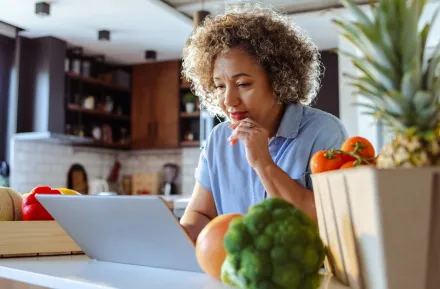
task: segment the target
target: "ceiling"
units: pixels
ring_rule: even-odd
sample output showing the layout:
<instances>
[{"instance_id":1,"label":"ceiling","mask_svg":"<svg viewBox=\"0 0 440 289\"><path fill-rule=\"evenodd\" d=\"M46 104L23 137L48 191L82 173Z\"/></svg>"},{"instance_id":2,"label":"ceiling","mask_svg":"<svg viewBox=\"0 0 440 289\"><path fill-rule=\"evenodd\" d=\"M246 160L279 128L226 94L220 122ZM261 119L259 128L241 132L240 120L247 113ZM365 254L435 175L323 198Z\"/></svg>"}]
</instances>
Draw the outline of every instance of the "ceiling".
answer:
<instances>
[{"instance_id":1,"label":"ceiling","mask_svg":"<svg viewBox=\"0 0 440 289\"><path fill-rule=\"evenodd\" d=\"M36 0L0 0L0 20L23 29L21 35L28 37L52 36L65 40L71 45L83 47L86 52L105 55L107 59L117 63L130 64L145 62L145 50L156 50L158 60L179 59L185 42L193 30L192 15L197 10L202 8L202 0L128 0L124 1L114 0L45 0L51 3L51 15L47 17L39 17L34 13ZM337 47L338 39L335 26L331 22L337 13L344 9L324 10L328 8L339 7L339 0L267 0L263 3L271 5L281 11L288 13L293 22L305 30L320 49L328 49ZM223 11L226 3L234 3L245 2L240 0L204 0L203 8L214 14ZM99 29L106 29L111 31L111 42L98 41L97 35ZM246 2L258 2L254 0L247 0ZM367 0L358 0L359 3Z\"/></svg>"},{"instance_id":2,"label":"ceiling","mask_svg":"<svg viewBox=\"0 0 440 289\"><path fill-rule=\"evenodd\" d=\"M22 35L28 37L53 36L64 40L71 44L82 47L90 53L103 54L110 60L121 63L136 63L144 61L144 51L152 49L157 51L158 60L175 59L179 58L184 44L193 28L191 19L185 16L168 5L158 0L129 0L125 1L111 0L47 0L51 5L51 15L43 18L34 14L36 0L0 0L0 20L23 29ZM97 37L99 29L107 29L111 31L111 42L98 41Z\"/></svg>"},{"instance_id":3,"label":"ceiling","mask_svg":"<svg viewBox=\"0 0 440 289\"><path fill-rule=\"evenodd\" d=\"M247 1L239 0L164 0L169 4L181 12L190 17L198 10L206 10L213 14L215 14L224 11L225 5L230 4L247 2L245 3L263 3L271 6L284 13L293 14L316 11L330 8L341 7L340 0L267 0L263 1L259 0L245 0ZM358 3L368 3L368 0L354 0Z\"/></svg>"}]
</instances>

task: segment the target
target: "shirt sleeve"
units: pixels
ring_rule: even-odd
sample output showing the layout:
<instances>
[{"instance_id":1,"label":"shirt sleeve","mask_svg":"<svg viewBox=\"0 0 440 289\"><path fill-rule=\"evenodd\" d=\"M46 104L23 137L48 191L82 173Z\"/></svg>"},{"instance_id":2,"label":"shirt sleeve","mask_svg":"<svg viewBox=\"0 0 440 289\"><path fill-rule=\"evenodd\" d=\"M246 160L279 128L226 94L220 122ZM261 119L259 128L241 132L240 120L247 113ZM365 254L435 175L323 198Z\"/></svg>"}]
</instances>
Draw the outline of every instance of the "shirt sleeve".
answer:
<instances>
[{"instance_id":1,"label":"shirt sleeve","mask_svg":"<svg viewBox=\"0 0 440 289\"><path fill-rule=\"evenodd\" d=\"M316 132L315 136L315 140L313 143L311 151L310 158L317 152L321 150L339 149L348 137L348 133L342 123L338 118L331 116L325 116L325 119L321 118L316 124L315 130ZM312 181L310 175L311 174L310 167L310 160L305 174L303 182L307 189L313 191L313 186Z\"/></svg>"},{"instance_id":2,"label":"shirt sleeve","mask_svg":"<svg viewBox=\"0 0 440 289\"><path fill-rule=\"evenodd\" d=\"M212 187L211 182L210 171L207 158L206 155L206 147L201 150L201 152L197 167L195 171L195 178L197 182L207 190L212 192Z\"/></svg>"},{"instance_id":3,"label":"shirt sleeve","mask_svg":"<svg viewBox=\"0 0 440 289\"><path fill-rule=\"evenodd\" d=\"M345 128L342 124L339 119L330 116L326 122L326 125L321 128L317 130L318 132L316 139L312 148L312 155L321 150L339 149L348 137L348 134Z\"/></svg>"},{"instance_id":4,"label":"shirt sleeve","mask_svg":"<svg viewBox=\"0 0 440 289\"><path fill-rule=\"evenodd\" d=\"M212 165L213 161L212 158L214 154L213 153L214 148L219 130L220 125L217 125L212 129L208 135L204 146L201 151L197 167L195 171L195 180L203 187L208 191L213 192L213 186Z\"/></svg>"}]
</instances>

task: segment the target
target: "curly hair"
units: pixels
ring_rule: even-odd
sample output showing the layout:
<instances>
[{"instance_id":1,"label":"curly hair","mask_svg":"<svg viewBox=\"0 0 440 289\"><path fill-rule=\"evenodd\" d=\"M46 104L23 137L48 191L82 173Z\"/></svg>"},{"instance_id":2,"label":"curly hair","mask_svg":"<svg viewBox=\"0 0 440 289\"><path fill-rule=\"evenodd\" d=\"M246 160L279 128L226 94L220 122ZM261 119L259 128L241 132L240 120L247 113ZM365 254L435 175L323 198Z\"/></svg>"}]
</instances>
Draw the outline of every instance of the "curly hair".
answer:
<instances>
[{"instance_id":1,"label":"curly hair","mask_svg":"<svg viewBox=\"0 0 440 289\"><path fill-rule=\"evenodd\" d=\"M224 116L218 104L215 92L215 86L213 80L213 69L215 59L219 54L238 47L246 49L263 68L267 74L276 99L278 103L297 103L308 105L312 102L316 95L320 85L320 74L321 70L319 50L305 34L289 20L279 13L271 9L260 5L245 4L228 6L224 14L206 18L201 26L197 27L186 43L183 51L182 74L191 84L191 89L200 99L201 105L212 114Z\"/></svg>"}]
</instances>

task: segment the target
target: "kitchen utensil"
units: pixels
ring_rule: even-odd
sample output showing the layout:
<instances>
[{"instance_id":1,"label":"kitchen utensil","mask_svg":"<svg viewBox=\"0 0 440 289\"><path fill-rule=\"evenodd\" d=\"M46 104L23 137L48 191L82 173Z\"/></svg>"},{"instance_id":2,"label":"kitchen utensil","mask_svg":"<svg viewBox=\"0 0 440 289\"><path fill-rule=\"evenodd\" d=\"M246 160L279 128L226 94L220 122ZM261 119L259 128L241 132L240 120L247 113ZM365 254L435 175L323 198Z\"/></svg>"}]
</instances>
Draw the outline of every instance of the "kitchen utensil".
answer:
<instances>
[{"instance_id":1,"label":"kitchen utensil","mask_svg":"<svg viewBox=\"0 0 440 289\"><path fill-rule=\"evenodd\" d=\"M82 165L78 164L73 164L70 168L68 172L67 179L67 188L70 189L74 190L82 194L88 194L89 192L89 188L87 174L84 167Z\"/></svg>"},{"instance_id":2,"label":"kitchen utensil","mask_svg":"<svg viewBox=\"0 0 440 289\"><path fill-rule=\"evenodd\" d=\"M119 161L115 161L115 162L107 179L107 180L109 183L113 183L117 182L118 178L119 178L119 174L121 167L121 163Z\"/></svg>"},{"instance_id":3,"label":"kitchen utensil","mask_svg":"<svg viewBox=\"0 0 440 289\"><path fill-rule=\"evenodd\" d=\"M157 195L160 193L161 185L161 180L160 182L161 177L159 173L141 173L139 174L133 174L132 177L132 194L136 195L145 194Z\"/></svg>"},{"instance_id":4,"label":"kitchen utensil","mask_svg":"<svg viewBox=\"0 0 440 289\"><path fill-rule=\"evenodd\" d=\"M109 185L107 181L103 179L95 179L90 181L90 193L95 195L104 192L108 192L109 190Z\"/></svg>"},{"instance_id":5,"label":"kitchen utensil","mask_svg":"<svg viewBox=\"0 0 440 289\"><path fill-rule=\"evenodd\" d=\"M163 167L162 173L163 175L164 184L162 188L162 193L165 195L174 195L178 194L177 189L175 182L178 176L179 172L179 166L175 164L171 163L166 163Z\"/></svg>"}]
</instances>

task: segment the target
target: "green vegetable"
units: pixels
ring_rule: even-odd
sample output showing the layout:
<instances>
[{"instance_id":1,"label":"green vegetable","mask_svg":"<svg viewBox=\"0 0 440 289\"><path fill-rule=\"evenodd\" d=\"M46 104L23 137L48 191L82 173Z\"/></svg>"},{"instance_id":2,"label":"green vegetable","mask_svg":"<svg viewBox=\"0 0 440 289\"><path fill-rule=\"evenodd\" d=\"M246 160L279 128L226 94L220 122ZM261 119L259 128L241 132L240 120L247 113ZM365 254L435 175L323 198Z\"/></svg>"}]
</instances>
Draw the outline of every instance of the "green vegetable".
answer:
<instances>
[{"instance_id":1,"label":"green vegetable","mask_svg":"<svg viewBox=\"0 0 440 289\"><path fill-rule=\"evenodd\" d=\"M222 267L221 279L223 283L243 289L316 289L320 285L318 272L324 261L326 250L320 237L317 225L303 212L297 209L289 203L279 198L270 198L250 208L250 209L244 218L236 219L231 222L224 240L224 245L227 255Z\"/></svg>"}]
</instances>

